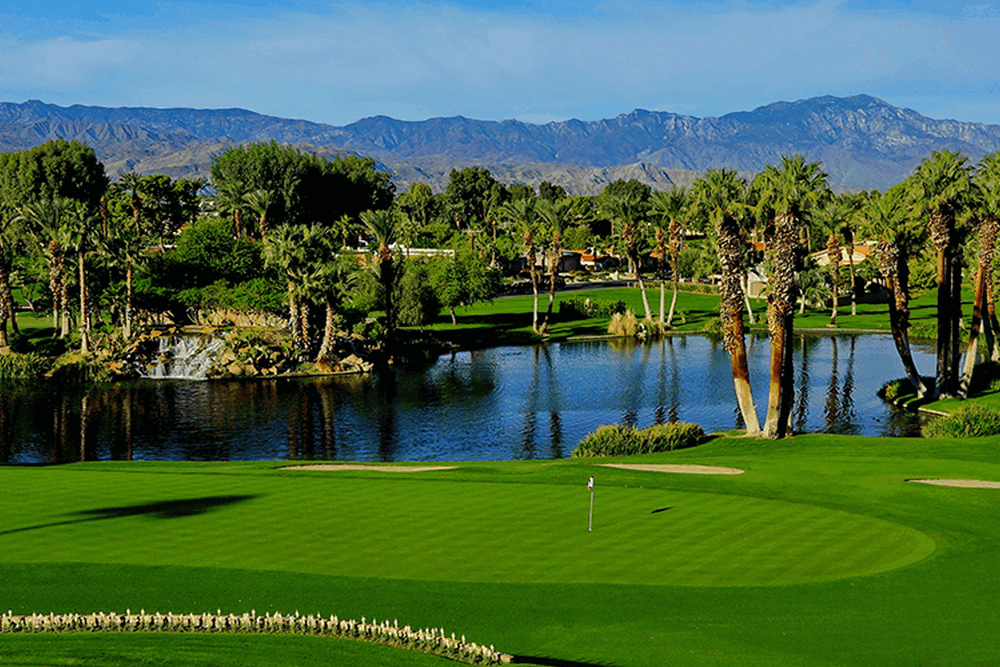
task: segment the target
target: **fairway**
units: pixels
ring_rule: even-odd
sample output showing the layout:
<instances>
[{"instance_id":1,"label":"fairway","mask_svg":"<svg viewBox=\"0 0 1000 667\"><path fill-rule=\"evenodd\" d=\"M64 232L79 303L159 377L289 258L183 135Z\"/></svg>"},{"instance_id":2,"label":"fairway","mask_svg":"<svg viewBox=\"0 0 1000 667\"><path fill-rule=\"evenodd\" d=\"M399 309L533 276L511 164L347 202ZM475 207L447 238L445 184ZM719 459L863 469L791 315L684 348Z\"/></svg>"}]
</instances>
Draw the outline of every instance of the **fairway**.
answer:
<instances>
[{"instance_id":1,"label":"fairway","mask_svg":"<svg viewBox=\"0 0 1000 667\"><path fill-rule=\"evenodd\" d=\"M415 473L371 469L326 471L280 469L276 463L95 462L58 467L0 467L0 608L19 614L138 610L184 612L337 614L342 618L394 619L418 627L440 627L517 656L522 663L637 667L677 665L1000 665L997 559L1000 552L1000 490L907 483L912 479L965 479L1000 482L1000 441L892 439L807 435L777 442L720 438L694 448L645 456L602 460L477 462ZM0 641L0 664L375 665L449 665L441 659L377 647L303 637L109 636L10 636ZM746 471L738 475L697 475L602 467L603 463L730 467ZM596 477L593 532L587 532L590 474Z\"/></svg>"},{"instance_id":2,"label":"fairway","mask_svg":"<svg viewBox=\"0 0 1000 667\"><path fill-rule=\"evenodd\" d=\"M210 472L153 476L68 468L60 470L0 470L0 485L23 500L6 513L0 560L18 562L52 561L213 567L465 582L662 584L706 586L791 584L867 574L908 565L934 551L934 541L911 528L866 516L796 503L730 495L609 486L596 492L595 531L587 532L588 493L582 485L495 483L417 479L344 477L342 473L262 471L252 478ZM45 496L31 493L41 479L62 479Z\"/></svg>"}]
</instances>

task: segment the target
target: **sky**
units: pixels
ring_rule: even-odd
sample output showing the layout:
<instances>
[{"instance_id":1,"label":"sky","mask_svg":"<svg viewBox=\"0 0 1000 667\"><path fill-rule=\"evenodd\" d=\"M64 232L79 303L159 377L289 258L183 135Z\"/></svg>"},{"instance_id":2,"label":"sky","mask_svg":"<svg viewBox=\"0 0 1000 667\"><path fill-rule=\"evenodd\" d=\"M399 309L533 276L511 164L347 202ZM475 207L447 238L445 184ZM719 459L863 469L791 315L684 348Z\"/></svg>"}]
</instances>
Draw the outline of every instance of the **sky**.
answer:
<instances>
[{"instance_id":1,"label":"sky","mask_svg":"<svg viewBox=\"0 0 1000 667\"><path fill-rule=\"evenodd\" d=\"M1000 124L1000 8L990 4L853 0L810 2L730 0L715 2L628 0L619 2L558 0L382 2L279 0L237 3L155 0L115 2L18 0L0 6L0 101L21 102L31 99L61 105L227 108L238 107L270 115L341 125L379 114L410 121L443 116L534 122L607 119L640 108L706 117L818 96L868 94L931 117Z\"/></svg>"}]
</instances>

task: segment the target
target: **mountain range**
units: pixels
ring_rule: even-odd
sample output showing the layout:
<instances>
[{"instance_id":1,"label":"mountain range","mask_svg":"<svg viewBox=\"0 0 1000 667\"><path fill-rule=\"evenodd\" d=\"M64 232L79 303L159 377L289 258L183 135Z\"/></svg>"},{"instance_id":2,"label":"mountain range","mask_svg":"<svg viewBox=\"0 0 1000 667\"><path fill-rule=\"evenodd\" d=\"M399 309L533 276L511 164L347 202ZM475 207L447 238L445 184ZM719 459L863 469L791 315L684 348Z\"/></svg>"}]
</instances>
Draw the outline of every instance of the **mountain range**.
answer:
<instances>
[{"instance_id":1,"label":"mountain range","mask_svg":"<svg viewBox=\"0 0 1000 667\"><path fill-rule=\"evenodd\" d=\"M213 155L243 142L273 140L326 156L353 153L372 157L392 173L399 189L421 180L442 191L451 169L475 165L488 167L500 181L538 184L542 179L562 185L572 194L598 194L612 180L636 178L661 189L688 185L707 168L729 167L749 175L795 152L822 163L837 190L884 189L904 179L932 150L961 150L973 160L1000 149L1000 125L932 119L866 95L842 98L828 96L770 104L753 110L703 118L660 111L635 110L610 119L532 124L514 120L482 121L459 116L406 122L380 115L341 126L264 115L242 109L213 109L72 106L64 107L40 102L0 103L0 151L22 150L60 137L90 144L113 177L123 171L207 177Z\"/></svg>"}]
</instances>

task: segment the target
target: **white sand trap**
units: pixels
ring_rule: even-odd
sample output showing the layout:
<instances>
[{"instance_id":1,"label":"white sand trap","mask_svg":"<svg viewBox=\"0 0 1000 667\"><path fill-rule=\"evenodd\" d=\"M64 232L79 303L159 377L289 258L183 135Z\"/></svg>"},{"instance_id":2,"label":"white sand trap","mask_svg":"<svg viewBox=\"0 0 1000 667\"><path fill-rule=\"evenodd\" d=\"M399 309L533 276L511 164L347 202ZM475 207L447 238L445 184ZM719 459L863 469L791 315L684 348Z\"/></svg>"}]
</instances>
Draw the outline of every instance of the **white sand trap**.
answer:
<instances>
[{"instance_id":1,"label":"white sand trap","mask_svg":"<svg viewBox=\"0 0 1000 667\"><path fill-rule=\"evenodd\" d=\"M457 469L458 466L400 466L378 465L338 464L312 464L308 465L284 466L279 469L290 470L329 471L368 471L387 472L410 473L415 472L448 470Z\"/></svg>"},{"instance_id":2,"label":"white sand trap","mask_svg":"<svg viewBox=\"0 0 1000 667\"><path fill-rule=\"evenodd\" d=\"M968 479L908 479L907 482L914 482L942 486L947 486L965 488L981 488L1000 489L1000 482Z\"/></svg>"},{"instance_id":3,"label":"white sand trap","mask_svg":"<svg viewBox=\"0 0 1000 667\"><path fill-rule=\"evenodd\" d=\"M597 464L601 466L632 470L660 472L667 473L696 474L719 475L736 475L745 473L741 469L722 467L717 467L698 465L656 464L617 464L610 463L606 464Z\"/></svg>"}]
</instances>

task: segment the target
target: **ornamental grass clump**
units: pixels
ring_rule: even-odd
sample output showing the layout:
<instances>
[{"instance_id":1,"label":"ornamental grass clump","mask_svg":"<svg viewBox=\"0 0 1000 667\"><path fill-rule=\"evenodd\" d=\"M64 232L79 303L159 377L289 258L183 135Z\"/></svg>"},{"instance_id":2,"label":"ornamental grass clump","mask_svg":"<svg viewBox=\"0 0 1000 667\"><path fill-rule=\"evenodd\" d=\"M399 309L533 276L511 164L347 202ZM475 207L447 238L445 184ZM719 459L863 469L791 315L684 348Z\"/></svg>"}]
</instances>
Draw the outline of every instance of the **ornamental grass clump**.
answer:
<instances>
[{"instance_id":1,"label":"ornamental grass clump","mask_svg":"<svg viewBox=\"0 0 1000 667\"><path fill-rule=\"evenodd\" d=\"M614 336L625 337L635 337L639 331L639 323L634 312L629 308L623 313L615 313L611 318L608 329L608 333Z\"/></svg>"},{"instance_id":2,"label":"ornamental grass clump","mask_svg":"<svg viewBox=\"0 0 1000 667\"><path fill-rule=\"evenodd\" d=\"M612 456L621 456L659 452L696 446L702 442L706 434L699 425L687 423L671 423L640 429L631 426L613 425L602 426L584 438L572 452L572 457L577 458Z\"/></svg>"},{"instance_id":3,"label":"ornamental grass clump","mask_svg":"<svg viewBox=\"0 0 1000 667\"><path fill-rule=\"evenodd\" d=\"M1000 435L1000 410L985 406L972 404L960 408L950 416L933 418L923 425L922 430L923 437L934 438L961 438Z\"/></svg>"},{"instance_id":4,"label":"ornamental grass clump","mask_svg":"<svg viewBox=\"0 0 1000 667\"><path fill-rule=\"evenodd\" d=\"M374 619L342 620L335 616L310 615L270 613L260 616L254 611L240 615L223 615L219 609L216 614L149 614L144 610L135 615L128 609L125 614L99 612L91 614L35 614L24 616L15 615L9 610L0 617L0 633L119 632L185 632L319 635L353 639L428 653L473 665L495 665L510 661L510 656L500 653L492 646L483 646L467 641L464 635L458 640L453 632L448 638L442 628L415 629L409 626L400 627L398 620L378 622Z\"/></svg>"}]
</instances>

